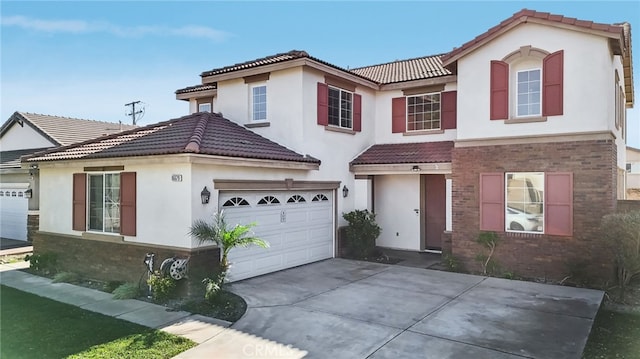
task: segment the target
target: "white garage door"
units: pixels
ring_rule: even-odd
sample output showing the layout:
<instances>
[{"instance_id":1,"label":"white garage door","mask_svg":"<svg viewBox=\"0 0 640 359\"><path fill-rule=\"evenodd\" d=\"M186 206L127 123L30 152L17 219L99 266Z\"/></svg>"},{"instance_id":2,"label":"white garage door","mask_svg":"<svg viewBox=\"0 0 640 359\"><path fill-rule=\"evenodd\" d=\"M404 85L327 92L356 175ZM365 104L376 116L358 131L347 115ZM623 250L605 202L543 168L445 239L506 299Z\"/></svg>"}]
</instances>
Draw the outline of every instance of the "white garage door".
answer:
<instances>
[{"instance_id":1,"label":"white garage door","mask_svg":"<svg viewBox=\"0 0 640 359\"><path fill-rule=\"evenodd\" d=\"M28 200L24 194L25 189L17 188L9 188L0 186L0 237L4 238L27 241L27 228Z\"/></svg>"},{"instance_id":2,"label":"white garage door","mask_svg":"<svg viewBox=\"0 0 640 359\"><path fill-rule=\"evenodd\" d=\"M312 192L296 191L272 191L260 192L235 191L231 192L221 192L219 198L219 208L224 211L227 225L257 223L253 230L256 236L269 242L270 247L266 249L256 246L232 249L229 255L231 266L229 273L229 281L235 281L333 257L333 236L334 232L332 191L316 191Z\"/></svg>"}]
</instances>

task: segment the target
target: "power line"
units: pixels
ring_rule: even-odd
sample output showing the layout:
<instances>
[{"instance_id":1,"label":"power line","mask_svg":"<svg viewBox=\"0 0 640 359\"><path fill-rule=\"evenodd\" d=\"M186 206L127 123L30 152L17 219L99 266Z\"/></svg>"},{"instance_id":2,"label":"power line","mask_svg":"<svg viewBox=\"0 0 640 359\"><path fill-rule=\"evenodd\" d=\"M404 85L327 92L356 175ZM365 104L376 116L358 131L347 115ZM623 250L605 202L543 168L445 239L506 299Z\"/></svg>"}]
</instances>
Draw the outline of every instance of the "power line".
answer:
<instances>
[{"instance_id":1,"label":"power line","mask_svg":"<svg viewBox=\"0 0 640 359\"><path fill-rule=\"evenodd\" d=\"M132 118L132 125L136 125L137 120L141 119L144 115L145 111L145 109L142 102L140 101L133 101L133 102L125 104L126 107L131 107L131 111L130 112L125 114L127 116L131 116ZM136 105L139 105L139 109L137 111L136 109ZM137 115L141 115L137 118L136 117Z\"/></svg>"}]
</instances>

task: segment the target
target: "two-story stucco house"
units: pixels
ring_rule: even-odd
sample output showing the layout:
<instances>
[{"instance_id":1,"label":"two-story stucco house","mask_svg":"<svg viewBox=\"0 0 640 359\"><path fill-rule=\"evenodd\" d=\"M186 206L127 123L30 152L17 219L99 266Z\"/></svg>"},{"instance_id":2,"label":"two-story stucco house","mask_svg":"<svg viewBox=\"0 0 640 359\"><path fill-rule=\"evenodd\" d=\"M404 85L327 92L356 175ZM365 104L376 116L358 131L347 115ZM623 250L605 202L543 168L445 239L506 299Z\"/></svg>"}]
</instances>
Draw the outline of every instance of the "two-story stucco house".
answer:
<instances>
[{"instance_id":1,"label":"two-story stucco house","mask_svg":"<svg viewBox=\"0 0 640 359\"><path fill-rule=\"evenodd\" d=\"M476 255L483 249L474 242L481 231L495 231L502 240L495 257L505 269L527 277L563 278L572 262L585 261L593 274L608 277L611 264L605 248L596 240L600 217L616 210L616 200L624 197L625 108L634 105L629 24L608 25L527 10L523 10L449 53L347 70L296 50L203 72L200 84L175 91L177 99L188 101L191 115L31 157L24 164L38 163L43 184L57 190L42 193L41 210L49 215L42 219L36 250L54 250L56 241L74 250L66 259L96 275L107 272L137 279L144 268L139 264L145 252L191 257L194 265L210 259L215 249L200 246L186 234L192 221L224 209L230 222L257 222L256 233L271 243L270 249L250 248L233 253L233 281L335 256L337 228L345 223L340 214L356 209L374 210L382 230L378 246L415 251L449 251L472 269L477 268Z\"/></svg>"}]
</instances>

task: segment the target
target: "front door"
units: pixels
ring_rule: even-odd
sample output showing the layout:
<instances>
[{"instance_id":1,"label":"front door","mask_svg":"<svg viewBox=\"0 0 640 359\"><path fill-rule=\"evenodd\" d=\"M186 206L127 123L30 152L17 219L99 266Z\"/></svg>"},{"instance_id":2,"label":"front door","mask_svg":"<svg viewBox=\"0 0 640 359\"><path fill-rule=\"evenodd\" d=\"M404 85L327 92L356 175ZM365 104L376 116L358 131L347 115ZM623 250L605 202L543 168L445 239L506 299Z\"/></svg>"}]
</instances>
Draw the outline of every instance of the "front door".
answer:
<instances>
[{"instance_id":1,"label":"front door","mask_svg":"<svg viewBox=\"0 0 640 359\"><path fill-rule=\"evenodd\" d=\"M444 175L424 175L423 188L425 194L424 199L425 219L424 217L425 248L431 250L441 250L442 246L441 237L446 228L446 180Z\"/></svg>"}]
</instances>

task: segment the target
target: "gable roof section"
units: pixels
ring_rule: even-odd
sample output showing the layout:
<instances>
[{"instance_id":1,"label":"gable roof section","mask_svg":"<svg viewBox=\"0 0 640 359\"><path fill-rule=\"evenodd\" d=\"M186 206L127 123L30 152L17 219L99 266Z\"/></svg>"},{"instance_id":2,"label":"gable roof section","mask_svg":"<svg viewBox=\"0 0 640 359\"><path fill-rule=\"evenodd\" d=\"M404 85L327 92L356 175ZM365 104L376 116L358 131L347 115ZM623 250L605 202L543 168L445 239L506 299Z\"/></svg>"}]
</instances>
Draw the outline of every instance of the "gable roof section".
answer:
<instances>
[{"instance_id":1,"label":"gable roof section","mask_svg":"<svg viewBox=\"0 0 640 359\"><path fill-rule=\"evenodd\" d=\"M15 112L3 125L0 129L0 136L4 135L13 125L18 125L22 126L27 125L31 127L52 143L63 146L84 141L106 135L134 128L135 126L109 122L105 122L73 118L29 113L25 112Z\"/></svg>"},{"instance_id":2,"label":"gable roof section","mask_svg":"<svg viewBox=\"0 0 640 359\"><path fill-rule=\"evenodd\" d=\"M203 91L212 90L216 90L217 88L217 83L212 83L210 84L196 85L183 88L175 91L176 94L180 94L196 92Z\"/></svg>"},{"instance_id":3,"label":"gable roof section","mask_svg":"<svg viewBox=\"0 0 640 359\"><path fill-rule=\"evenodd\" d=\"M196 113L191 115L88 141L82 143L40 153L25 158L26 162L105 158L145 156L191 153L216 156L297 162L317 164L321 161L307 155L302 155L263 137L217 114L211 113Z\"/></svg>"},{"instance_id":4,"label":"gable roof section","mask_svg":"<svg viewBox=\"0 0 640 359\"><path fill-rule=\"evenodd\" d=\"M358 165L402 164L409 163L450 163L452 159L452 150L454 146L453 141L444 141L440 142L411 143L389 144L381 144L373 145L353 160L350 164L351 166Z\"/></svg>"},{"instance_id":5,"label":"gable roof section","mask_svg":"<svg viewBox=\"0 0 640 359\"><path fill-rule=\"evenodd\" d=\"M380 84L387 84L451 75L451 71L443 67L441 59L442 55L427 56L411 59L394 61L393 62L351 69L350 72L366 77Z\"/></svg>"}]
</instances>

